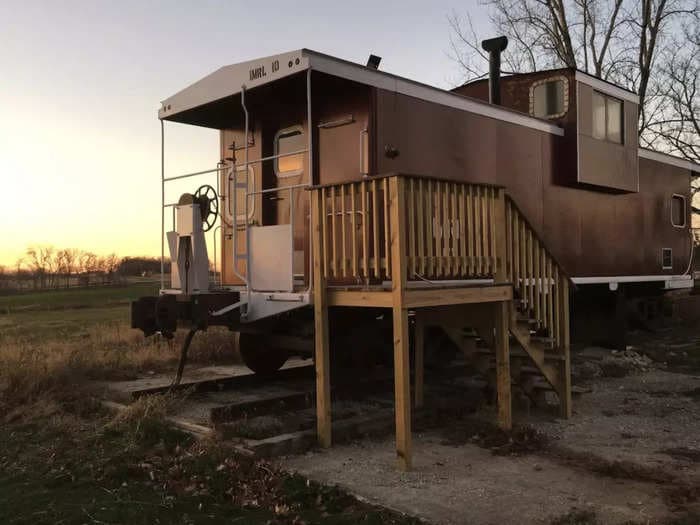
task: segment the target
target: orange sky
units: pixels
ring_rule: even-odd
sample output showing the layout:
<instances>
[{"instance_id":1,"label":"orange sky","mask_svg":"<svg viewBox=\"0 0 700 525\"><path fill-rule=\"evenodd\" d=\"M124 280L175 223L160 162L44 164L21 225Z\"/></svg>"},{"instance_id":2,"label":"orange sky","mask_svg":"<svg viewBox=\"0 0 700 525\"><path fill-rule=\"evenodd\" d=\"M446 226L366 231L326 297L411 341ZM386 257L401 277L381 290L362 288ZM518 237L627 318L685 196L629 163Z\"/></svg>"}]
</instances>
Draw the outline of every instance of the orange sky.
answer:
<instances>
[{"instance_id":1,"label":"orange sky","mask_svg":"<svg viewBox=\"0 0 700 525\"><path fill-rule=\"evenodd\" d=\"M160 101L223 65L306 46L361 63L371 51L383 56L382 69L446 88L462 79L454 62L448 56L449 45L447 15L454 10L471 13L477 30L488 32L485 10L474 0L404 0L399 10L393 4L361 0L345 4L315 0L302 3L201 0L197 2L123 0L7 2L0 1L0 72L0 189L0 265L13 266L30 245L49 245L123 255L160 255L160 128L156 113ZM212 168L218 159L217 131L166 123L166 175ZM201 184L214 182L212 175L171 185L166 200L172 202L184 191L193 191ZM406 34L406 27L421 27L421 31ZM245 24L236 23L245 9Z\"/></svg>"},{"instance_id":2,"label":"orange sky","mask_svg":"<svg viewBox=\"0 0 700 525\"><path fill-rule=\"evenodd\" d=\"M302 3L201 0L194 2L124 0L0 2L0 72L0 179L3 199L0 208L0 265L12 266L30 245L42 244L124 255L158 255L160 251L160 127L156 116L160 101L223 65L308 46L361 63L371 51L384 55L383 67L393 72L445 87L456 82L456 65L448 58L447 15L454 9L470 9L480 22L476 1L438 0L429 4L415 0L405 0L399 9L367 0L344 4L314 0ZM169 124L166 133L168 176L213 167L218 159L218 137L215 131ZM179 194L214 180L210 177L173 186L166 200L175 200ZM406 35L404 28L421 25L421 34ZM236 23L244 9L246 24ZM327 24L328 20L343 20L342 24Z\"/></svg>"}]
</instances>

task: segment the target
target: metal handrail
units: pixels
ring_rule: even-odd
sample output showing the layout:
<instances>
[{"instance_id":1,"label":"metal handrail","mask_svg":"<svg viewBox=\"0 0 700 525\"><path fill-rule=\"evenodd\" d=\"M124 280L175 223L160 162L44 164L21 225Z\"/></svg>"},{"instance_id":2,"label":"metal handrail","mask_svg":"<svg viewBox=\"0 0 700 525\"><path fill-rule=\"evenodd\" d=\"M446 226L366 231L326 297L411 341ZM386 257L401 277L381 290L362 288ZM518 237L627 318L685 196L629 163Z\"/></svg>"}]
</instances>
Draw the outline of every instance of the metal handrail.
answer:
<instances>
[{"instance_id":1,"label":"metal handrail","mask_svg":"<svg viewBox=\"0 0 700 525\"><path fill-rule=\"evenodd\" d=\"M311 69L307 73L307 87L306 91L307 105L308 139L308 147L300 150L250 160L248 156L249 144L249 115L245 102L246 88L242 85L241 94L241 106L243 110L245 119L245 142L243 163L230 162L215 168L187 173L169 177L165 177L165 167L164 122L161 118L161 290L165 289L164 272L165 246L165 209L169 207L173 209L173 228L175 225L175 209L177 203L165 203L165 183L171 181L225 171L229 171L228 182L233 182L234 194L229 196L233 209L232 215L234 228L233 253L233 273L244 282L247 289L251 292L250 235L248 226L249 216L249 197L257 195L285 191L290 191L290 201L293 200L294 190L311 186L313 179L313 139L311 129L312 125L311 90ZM307 154L308 160L308 181L304 184L250 191L246 184L245 205L245 218L244 223L246 242L246 276L237 271L237 243L235 237L235 230L238 223L238 216L236 208L236 196L235 192L237 188L236 175L239 168L243 168L248 178L250 165L299 154ZM294 257L294 208L293 203L290 207L290 221L292 240L292 269ZM311 290L313 266L311 262L311 250L309 250L309 278L307 291ZM220 220L224 221L225 213L229 208L222 205L219 210ZM217 195L221 195L219 185L220 181L218 176L216 182ZM313 226L309 216L309 228ZM215 257L217 252L215 239ZM214 231L221 228L220 224Z\"/></svg>"},{"instance_id":2,"label":"metal handrail","mask_svg":"<svg viewBox=\"0 0 700 525\"><path fill-rule=\"evenodd\" d=\"M188 173L176 176L165 178L163 179L165 182L182 179L191 177L201 175L207 174L220 171L224 171L230 168L227 166L218 167L213 169L205 170L196 172Z\"/></svg>"},{"instance_id":3,"label":"metal handrail","mask_svg":"<svg viewBox=\"0 0 700 525\"><path fill-rule=\"evenodd\" d=\"M240 164L234 164L234 167L246 167L252 164L261 163L265 161L273 160L285 157L307 153L309 149L303 149L292 152L284 153L247 161Z\"/></svg>"}]
</instances>

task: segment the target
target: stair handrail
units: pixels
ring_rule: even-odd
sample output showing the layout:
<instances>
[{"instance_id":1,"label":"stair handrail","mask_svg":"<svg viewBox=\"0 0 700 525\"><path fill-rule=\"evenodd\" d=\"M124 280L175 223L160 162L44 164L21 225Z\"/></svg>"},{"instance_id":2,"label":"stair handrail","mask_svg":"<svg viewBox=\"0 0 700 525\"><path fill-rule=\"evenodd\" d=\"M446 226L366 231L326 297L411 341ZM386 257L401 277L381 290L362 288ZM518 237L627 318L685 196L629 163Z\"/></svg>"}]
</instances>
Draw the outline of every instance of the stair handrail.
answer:
<instances>
[{"instance_id":1,"label":"stair handrail","mask_svg":"<svg viewBox=\"0 0 700 525\"><path fill-rule=\"evenodd\" d=\"M516 210L523 221L528 227L539 242L546 247L546 244L537 229L532 224L515 200L508 192L505 193L506 201ZM567 278L569 284L572 289L576 289L576 285L568 274L564 269L564 265L560 261L548 248L545 248L548 254L557 265L562 275Z\"/></svg>"},{"instance_id":2,"label":"stair handrail","mask_svg":"<svg viewBox=\"0 0 700 525\"><path fill-rule=\"evenodd\" d=\"M526 319L534 322L536 332L544 329L556 350L568 352L569 342L568 320L569 316L569 290L573 283L560 263L549 249L531 223L511 196L507 194L505 210L506 216L507 274L516 292L519 292L520 308ZM517 314L513 310L512 316L515 323Z\"/></svg>"}]
</instances>

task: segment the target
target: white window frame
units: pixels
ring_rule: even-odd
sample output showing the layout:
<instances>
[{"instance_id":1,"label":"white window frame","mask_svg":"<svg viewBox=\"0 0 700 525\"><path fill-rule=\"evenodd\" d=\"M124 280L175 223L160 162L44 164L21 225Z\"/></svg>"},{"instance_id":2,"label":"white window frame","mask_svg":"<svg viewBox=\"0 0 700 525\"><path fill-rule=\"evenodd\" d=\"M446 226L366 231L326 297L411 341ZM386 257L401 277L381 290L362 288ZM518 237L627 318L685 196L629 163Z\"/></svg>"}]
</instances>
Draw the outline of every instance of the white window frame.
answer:
<instances>
[{"instance_id":1,"label":"white window frame","mask_svg":"<svg viewBox=\"0 0 700 525\"><path fill-rule=\"evenodd\" d=\"M675 193L671 195L670 216L671 223L673 227L681 229L686 228L687 224L687 200L685 196L680 194L675 194ZM682 199L683 205L683 223L680 225L674 223L673 212L673 199L678 198Z\"/></svg>"},{"instance_id":2,"label":"white window frame","mask_svg":"<svg viewBox=\"0 0 700 525\"><path fill-rule=\"evenodd\" d=\"M294 125L280 130L274 135L273 150L274 157L273 164L274 172L277 178L285 178L294 177L302 174L304 171L303 167L299 169L287 172L279 172L279 140L282 135L287 135L293 132L298 132L303 136L305 131L301 125Z\"/></svg>"},{"instance_id":3,"label":"white window frame","mask_svg":"<svg viewBox=\"0 0 700 525\"><path fill-rule=\"evenodd\" d=\"M529 109L530 115L536 118L552 119L559 118L567 114L569 107L569 78L563 75L558 75L539 80L531 84L529 94ZM564 104L562 112L544 116L545 117L535 117L534 112L534 92L536 87L554 81L563 81L564 85L563 94Z\"/></svg>"}]
</instances>

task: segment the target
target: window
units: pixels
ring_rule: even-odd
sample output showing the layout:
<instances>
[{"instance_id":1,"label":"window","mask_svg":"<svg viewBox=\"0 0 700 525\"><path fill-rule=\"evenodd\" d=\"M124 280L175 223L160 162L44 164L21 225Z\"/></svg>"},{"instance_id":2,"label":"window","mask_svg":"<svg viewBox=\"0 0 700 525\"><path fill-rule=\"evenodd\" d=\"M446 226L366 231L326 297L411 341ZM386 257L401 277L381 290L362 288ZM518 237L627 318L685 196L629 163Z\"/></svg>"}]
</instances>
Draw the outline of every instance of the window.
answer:
<instances>
[{"instance_id":1,"label":"window","mask_svg":"<svg viewBox=\"0 0 700 525\"><path fill-rule=\"evenodd\" d=\"M568 109L568 78L561 76L546 79L533 83L530 92L530 115L541 118L557 118L565 115Z\"/></svg>"},{"instance_id":2,"label":"window","mask_svg":"<svg viewBox=\"0 0 700 525\"><path fill-rule=\"evenodd\" d=\"M301 125L281 130L276 134L274 144L274 152L275 156L279 156L274 161L274 166L275 174L279 177L288 177L301 174L303 171L304 153L289 154L295 152L304 151L307 147Z\"/></svg>"},{"instance_id":3,"label":"window","mask_svg":"<svg viewBox=\"0 0 700 525\"><path fill-rule=\"evenodd\" d=\"M621 100L608 96L594 90L592 99L593 117L593 137L597 139L606 140L622 144L624 132L623 127L623 103Z\"/></svg>"},{"instance_id":4,"label":"window","mask_svg":"<svg viewBox=\"0 0 700 525\"><path fill-rule=\"evenodd\" d=\"M674 227L683 228L686 226L686 200L684 196L680 195L674 194L671 199L671 221Z\"/></svg>"},{"instance_id":5,"label":"window","mask_svg":"<svg viewBox=\"0 0 700 525\"><path fill-rule=\"evenodd\" d=\"M672 270L672 248L662 248L662 270Z\"/></svg>"}]
</instances>

